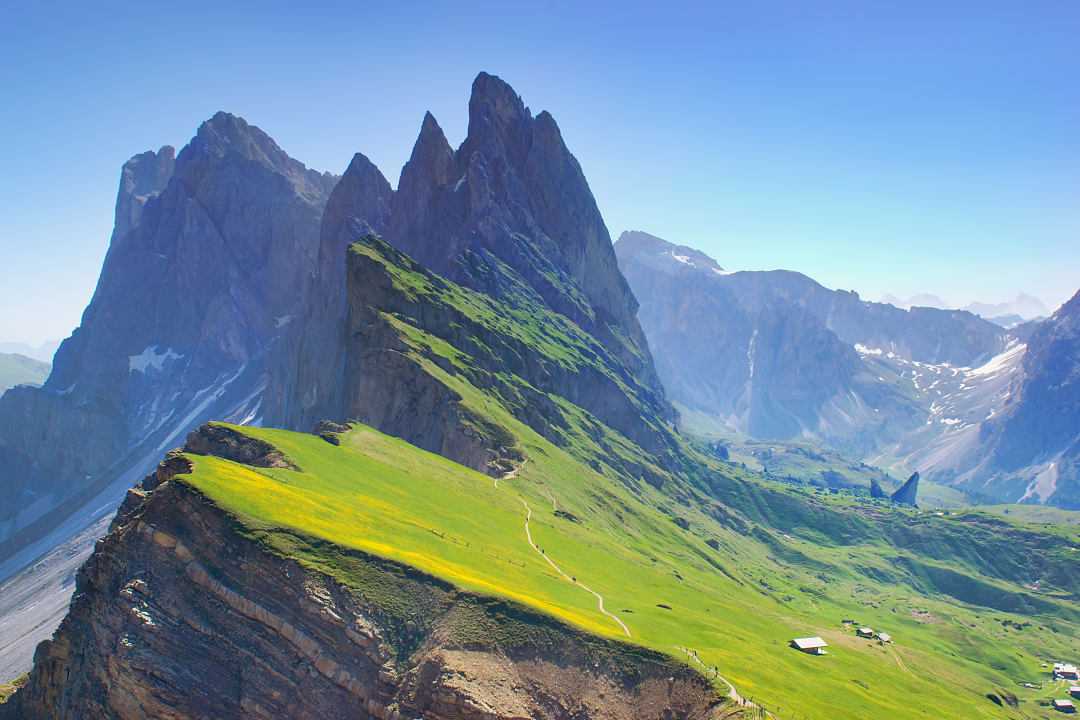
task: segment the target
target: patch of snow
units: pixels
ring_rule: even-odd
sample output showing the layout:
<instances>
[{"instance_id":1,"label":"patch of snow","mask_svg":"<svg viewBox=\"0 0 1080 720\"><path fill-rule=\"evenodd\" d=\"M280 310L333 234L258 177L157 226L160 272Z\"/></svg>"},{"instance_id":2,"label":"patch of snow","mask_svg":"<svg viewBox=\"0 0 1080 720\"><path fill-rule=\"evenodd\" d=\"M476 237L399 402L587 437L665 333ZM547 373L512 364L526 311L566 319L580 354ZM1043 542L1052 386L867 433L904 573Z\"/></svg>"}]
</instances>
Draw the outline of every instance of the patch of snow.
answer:
<instances>
[{"instance_id":1,"label":"patch of snow","mask_svg":"<svg viewBox=\"0 0 1080 720\"><path fill-rule=\"evenodd\" d=\"M137 372L144 373L151 368L158 371L162 370L165 363L170 360L180 359L184 356L174 352L171 348L167 348L164 352L158 352L158 345L153 345L146 348L138 355L129 356L129 372Z\"/></svg>"},{"instance_id":2,"label":"patch of snow","mask_svg":"<svg viewBox=\"0 0 1080 720\"><path fill-rule=\"evenodd\" d=\"M681 263L691 266L695 266L695 265L689 256L676 254L673 250L669 253L675 260Z\"/></svg>"},{"instance_id":3,"label":"patch of snow","mask_svg":"<svg viewBox=\"0 0 1080 720\"><path fill-rule=\"evenodd\" d=\"M455 184L453 188L453 192L458 192L466 181L466 175L463 174Z\"/></svg>"},{"instance_id":4,"label":"patch of snow","mask_svg":"<svg viewBox=\"0 0 1080 720\"><path fill-rule=\"evenodd\" d=\"M179 435L187 431L198 417L208 409L212 404L223 396L229 385L242 375L247 367L245 363L230 377L225 380L206 387L196 393L191 402L196 406L176 425L176 429L172 434L165 438L155 451L159 454L172 444Z\"/></svg>"},{"instance_id":5,"label":"patch of snow","mask_svg":"<svg viewBox=\"0 0 1080 720\"><path fill-rule=\"evenodd\" d=\"M758 333L756 328L752 334L750 341L748 345L747 356L749 367L749 379L752 380L754 376L754 355L756 340Z\"/></svg>"},{"instance_id":6,"label":"patch of snow","mask_svg":"<svg viewBox=\"0 0 1080 720\"><path fill-rule=\"evenodd\" d=\"M278 329L288 324L292 321L294 316L291 313L286 315L280 316L275 318L275 325Z\"/></svg>"},{"instance_id":7,"label":"patch of snow","mask_svg":"<svg viewBox=\"0 0 1080 720\"><path fill-rule=\"evenodd\" d=\"M1044 503L1055 493L1058 477L1057 462L1051 462L1045 469L1036 475L1018 502L1023 502L1031 498L1037 498L1040 502Z\"/></svg>"},{"instance_id":8,"label":"patch of snow","mask_svg":"<svg viewBox=\"0 0 1080 720\"><path fill-rule=\"evenodd\" d=\"M884 354L884 351L880 348L870 348L859 343L855 343L854 348L860 355L867 355L880 356Z\"/></svg>"},{"instance_id":9,"label":"patch of snow","mask_svg":"<svg viewBox=\"0 0 1080 720\"><path fill-rule=\"evenodd\" d=\"M983 365L977 368L966 370L965 375L970 378L975 377L982 377L994 375L1004 371L1011 371L1014 367L1016 362L1023 354L1026 350L1026 344L1020 343L1015 343L1009 347L1009 349L992 358Z\"/></svg>"},{"instance_id":10,"label":"patch of snow","mask_svg":"<svg viewBox=\"0 0 1080 720\"><path fill-rule=\"evenodd\" d=\"M258 383L250 394L239 404L231 415L224 419L228 422L243 425L261 425L261 417L260 412L267 383L266 379Z\"/></svg>"}]
</instances>

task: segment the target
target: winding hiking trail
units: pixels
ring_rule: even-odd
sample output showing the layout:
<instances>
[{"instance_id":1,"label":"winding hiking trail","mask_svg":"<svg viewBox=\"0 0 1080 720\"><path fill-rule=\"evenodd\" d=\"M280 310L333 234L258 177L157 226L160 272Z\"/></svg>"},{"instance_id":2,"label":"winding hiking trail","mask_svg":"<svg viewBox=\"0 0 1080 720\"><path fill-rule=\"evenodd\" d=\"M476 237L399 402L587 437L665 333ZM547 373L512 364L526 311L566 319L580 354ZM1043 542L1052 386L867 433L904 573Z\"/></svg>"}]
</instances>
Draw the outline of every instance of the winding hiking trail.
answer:
<instances>
[{"instance_id":1,"label":"winding hiking trail","mask_svg":"<svg viewBox=\"0 0 1080 720\"><path fill-rule=\"evenodd\" d=\"M597 600L599 612L619 625L626 637L632 638L631 631L619 617L605 609L603 596L569 575L544 552L538 547L533 539L530 525L533 512L527 501L520 494L518 498L526 510L526 516L524 526L527 541L531 548L538 554L562 577L593 595ZM756 704L742 697L733 684L719 673L715 668L711 669L703 663L695 652L680 646L676 646L691 659L706 670L708 674L725 684L729 690L727 696L736 706L748 708L758 708ZM520 466L502 476L503 481L517 476L527 462L527 458ZM553 511L557 511L557 500L550 490L544 490L552 502ZM766 717L773 718L772 714L765 710ZM495 486L497 489L499 478L495 478Z\"/></svg>"},{"instance_id":2,"label":"winding hiking trail","mask_svg":"<svg viewBox=\"0 0 1080 720\"><path fill-rule=\"evenodd\" d=\"M527 511L524 527L527 541L534 551L538 554L562 577L596 597L600 613L611 619L620 626L627 638L632 637L630 630L624 622L614 614L606 610L603 596L577 580L563 570L536 545L532 537L530 525L532 513L531 509L526 500L519 495L519 499ZM505 474L500 478L495 478L495 487L498 488L499 479L506 480L515 478L525 466L529 459L525 459L521 465ZM558 509L555 497L548 491L549 496L553 504L553 508Z\"/></svg>"},{"instance_id":3,"label":"winding hiking trail","mask_svg":"<svg viewBox=\"0 0 1080 720\"><path fill-rule=\"evenodd\" d=\"M716 668L710 668L701 660L696 651L680 646L675 646L680 650L687 655L687 657L700 666L706 671L706 675L720 681L726 685L728 689L727 697L736 705L740 707L751 708L760 708L755 703L742 697L732 683L720 674ZM774 718L773 714L762 708L767 718Z\"/></svg>"},{"instance_id":4,"label":"winding hiking trail","mask_svg":"<svg viewBox=\"0 0 1080 720\"><path fill-rule=\"evenodd\" d=\"M632 637L630 630L620 618L605 609L603 596L569 575L564 571L536 545L531 535L530 523L532 512L526 500L519 497L527 512L524 528L527 540L529 544L556 572L569 581L585 590L597 598L599 612L615 621L623 631L627 637Z\"/></svg>"},{"instance_id":5,"label":"winding hiking trail","mask_svg":"<svg viewBox=\"0 0 1080 720\"><path fill-rule=\"evenodd\" d=\"M888 647L895 660L898 667L909 674L914 674L907 666L901 657L899 652L893 647Z\"/></svg>"}]
</instances>

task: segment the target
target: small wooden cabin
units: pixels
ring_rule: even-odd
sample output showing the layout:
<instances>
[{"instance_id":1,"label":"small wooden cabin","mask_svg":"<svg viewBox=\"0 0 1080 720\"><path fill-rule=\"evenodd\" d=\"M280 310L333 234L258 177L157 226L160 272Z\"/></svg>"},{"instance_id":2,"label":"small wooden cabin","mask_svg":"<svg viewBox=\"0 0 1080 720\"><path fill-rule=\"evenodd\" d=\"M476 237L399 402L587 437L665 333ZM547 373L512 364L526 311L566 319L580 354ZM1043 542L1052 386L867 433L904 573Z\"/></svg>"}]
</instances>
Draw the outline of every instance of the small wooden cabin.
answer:
<instances>
[{"instance_id":1,"label":"small wooden cabin","mask_svg":"<svg viewBox=\"0 0 1080 720\"><path fill-rule=\"evenodd\" d=\"M822 655L826 654L827 643L820 637L814 636L815 637L797 638L792 640L790 644L794 648L808 654L818 655Z\"/></svg>"},{"instance_id":2,"label":"small wooden cabin","mask_svg":"<svg viewBox=\"0 0 1080 720\"><path fill-rule=\"evenodd\" d=\"M1076 712L1076 708L1074 704L1071 700L1059 700L1057 699L1052 701L1052 708L1057 711L1068 714L1072 714Z\"/></svg>"}]
</instances>

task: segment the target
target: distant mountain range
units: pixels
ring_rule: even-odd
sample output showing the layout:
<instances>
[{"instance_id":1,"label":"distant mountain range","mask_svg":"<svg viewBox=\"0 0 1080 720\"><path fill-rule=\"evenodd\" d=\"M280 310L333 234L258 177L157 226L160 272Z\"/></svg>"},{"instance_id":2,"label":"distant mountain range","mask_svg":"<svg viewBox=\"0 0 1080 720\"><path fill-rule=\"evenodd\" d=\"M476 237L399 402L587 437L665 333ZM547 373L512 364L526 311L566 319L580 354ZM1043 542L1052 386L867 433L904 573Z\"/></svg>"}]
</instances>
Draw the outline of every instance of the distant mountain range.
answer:
<instances>
[{"instance_id":1,"label":"distant mountain range","mask_svg":"<svg viewBox=\"0 0 1080 720\"><path fill-rule=\"evenodd\" d=\"M47 377L50 369L50 364L21 354L0 352L0 395L9 388L20 384L41 385Z\"/></svg>"},{"instance_id":2,"label":"distant mountain range","mask_svg":"<svg viewBox=\"0 0 1080 720\"><path fill-rule=\"evenodd\" d=\"M46 341L36 346L17 342L0 342L0 353L17 354L25 356L46 363L51 363L54 355L60 344L59 340L53 341Z\"/></svg>"},{"instance_id":3,"label":"distant mountain range","mask_svg":"<svg viewBox=\"0 0 1080 720\"><path fill-rule=\"evenodd\" d=\"M1020 293L1012 301L996 303L973 302L965 306L957 308L979 316L1008 328L1029 320L1047 317L1051 311L1037 298L1025 293ZM904 309L909 309L913 307L928 307L944 309L955 308L935 294L921 293L905 299L887 293L880 301Z\"/></svg>"},{"instance_id":4,"label":"distant mountain range","mask_svg":"<svg viewBox=\"0 0 1080 720\"><path fill-rule=\"evenodd\" d=\"M917 305L905 310L887 304L864 301L854 293L829 290L802 274L787 271L729 272L703 253L641 232L625 232L615 245L620 265L641 304L640 317L669 397L692 414L704 414L754 438L819 442L874 463L920 471L925 478L956 485L977 498L996 501L1035 501L1073 507L1080 478L1072 467L1067 437L1076 437L1080 424L1069 416L1067 395L1057 394L1059 411L1045 414L1044 424L1053 424L1056 432L1036 435L1031 428L1039 412L1017 410L1015 396L1038 396L1038 389L1022 390L1036 378L1080 368L1080 361L1068 353L1072 302L1045 324L1023 324L1010 331L967 310L949 310ZM1026 344L1046 346L1037 369Z\"/></svg>"}]
</instances>

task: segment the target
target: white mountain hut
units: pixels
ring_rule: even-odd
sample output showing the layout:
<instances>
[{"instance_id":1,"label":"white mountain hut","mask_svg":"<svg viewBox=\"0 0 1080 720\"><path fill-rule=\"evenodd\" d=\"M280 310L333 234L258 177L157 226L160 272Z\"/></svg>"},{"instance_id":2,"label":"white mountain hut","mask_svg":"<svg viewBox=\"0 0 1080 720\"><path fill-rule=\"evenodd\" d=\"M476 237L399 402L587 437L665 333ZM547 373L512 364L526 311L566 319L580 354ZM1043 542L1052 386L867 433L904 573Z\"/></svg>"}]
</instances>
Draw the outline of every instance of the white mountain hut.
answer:
<instances>
[{"instance_id":1,"label":"white mountain hut","mask_svg":"<svg viewBox=\"0 0 1080 720\"><path fill-rule=\"evenodd\" d=\"M822 655L826 654L827 643L820 637L815 636L813 637L799 638L793 639L790 643L792 647L805 653L815 655Z\"/></svg>"}]
</instances>

